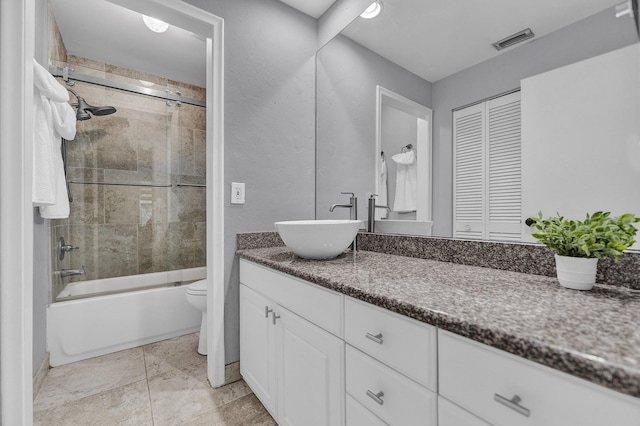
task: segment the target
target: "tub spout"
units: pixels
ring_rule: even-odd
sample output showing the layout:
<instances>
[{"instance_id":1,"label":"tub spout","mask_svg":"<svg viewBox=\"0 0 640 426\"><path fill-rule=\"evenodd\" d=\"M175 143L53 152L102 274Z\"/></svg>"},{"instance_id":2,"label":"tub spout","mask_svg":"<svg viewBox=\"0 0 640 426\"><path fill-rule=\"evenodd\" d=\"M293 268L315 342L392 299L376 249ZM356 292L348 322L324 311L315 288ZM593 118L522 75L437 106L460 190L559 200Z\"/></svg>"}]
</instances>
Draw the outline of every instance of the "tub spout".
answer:
<instances>
[{"instance_id":1,"label":"tub spout","mask_svg":"<svg viewBox=\"0 0 640 426\"><path fill-rule=\"evenodd\" d=\"M83 265L81 269L63 269L59 271L62 278L65 278L70 276L79 275L85 275L85 270Z\"/></svg>"}]
</instances>

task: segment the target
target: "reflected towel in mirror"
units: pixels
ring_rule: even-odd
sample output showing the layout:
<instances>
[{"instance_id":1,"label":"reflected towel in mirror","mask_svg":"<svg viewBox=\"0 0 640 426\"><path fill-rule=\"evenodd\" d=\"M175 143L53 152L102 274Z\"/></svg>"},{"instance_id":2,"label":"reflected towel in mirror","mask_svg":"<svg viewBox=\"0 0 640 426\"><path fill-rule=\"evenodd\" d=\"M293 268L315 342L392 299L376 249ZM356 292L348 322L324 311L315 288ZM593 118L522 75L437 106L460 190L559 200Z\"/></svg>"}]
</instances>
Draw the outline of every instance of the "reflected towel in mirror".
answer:
<instances>
[{"instance_id":1,"label":"reflected towel in mirror","mask_svg":"<svg viewBox=\"0 0 640 426\"><path fill-rule=\"evenodd\" d=\"M415 211L417 208L417 157L414 149L404 153L400 153L392 156L393 161L397 164L397 171L395 197L393 205L393 211L400 212Z\"/></svg>"}]
</instances>

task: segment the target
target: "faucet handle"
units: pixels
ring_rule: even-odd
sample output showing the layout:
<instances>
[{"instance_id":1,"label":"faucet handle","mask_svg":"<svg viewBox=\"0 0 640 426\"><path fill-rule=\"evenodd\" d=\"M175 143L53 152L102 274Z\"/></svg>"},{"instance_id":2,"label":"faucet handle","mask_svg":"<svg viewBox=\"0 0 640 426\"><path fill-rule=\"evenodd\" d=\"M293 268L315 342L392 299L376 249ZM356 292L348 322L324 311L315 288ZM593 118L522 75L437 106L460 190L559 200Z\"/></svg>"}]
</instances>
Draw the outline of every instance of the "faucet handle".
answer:
<instances>
[{"instance_id":1,"label":"faucet handle","mask_svg":"<svg viewBox=\"0 0 640 426\"><path fill-rule=\"evenodd\" d=\"M375 197L379 196L379 194L371 193L367 193L367 195L368 195L370 199L374 199Z\"/></svg>"},{"instance_id":2,"label":"faucet handle","mask_svg":"<svg viewBox=\"0 0 640 426\"><path fill-rule=\"evenodd\" d=\"M350 197L355 197L355 193L351 192L341 192L341 194L348 195L352 196Z\"/></svg>"}]
</instances>

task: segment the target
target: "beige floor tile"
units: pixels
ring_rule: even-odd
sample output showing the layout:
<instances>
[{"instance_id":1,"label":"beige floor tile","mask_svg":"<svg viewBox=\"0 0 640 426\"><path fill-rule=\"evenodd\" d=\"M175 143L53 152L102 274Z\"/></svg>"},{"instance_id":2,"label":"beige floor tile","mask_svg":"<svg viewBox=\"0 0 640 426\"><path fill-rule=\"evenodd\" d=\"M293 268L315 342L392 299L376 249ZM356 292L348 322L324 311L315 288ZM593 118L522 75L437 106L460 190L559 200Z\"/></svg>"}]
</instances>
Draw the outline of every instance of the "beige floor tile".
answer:
<instances>
[{"instance_id":1,"label":"beige floor tile","mask_svg":"<svg viewBox=\"0 0 640 426\"><path fill-rule=\"evenodd\" d=\"M223 387L214 389L209 384L206 377L198 367L184 369L174 370L164 374L149 378L149 389L155 426L169 425L173 426L187 423L204 413L212 411L216 408L252 393L244 381L239 381Z\"/></svg>"},{"instance_id":2,"label":"beige floor tile","mask_svg":"<svg viewBox=\"0 0 640 426\"><path fill-rule=\"evenodd\" d=\"M242 379L240 372L240 362L235 362L225 366L225 384L229 384Z\"/></svg>"},{"instance_id":3,"label":"beige floor tile","mask_svg":"<svg viewBox=\"0 0 640 426\"><path fill-rule=\"evenodd\" d=\"M142 348L134 348L53 368L49 371L34 402L34 412L50 409L92 395L145 379L146 375Z\"/></svg>"},{"instance_id":4,"label":"beige floor tile","mask_svg":"<svg viewBox=\"0 0 640 426\"><path fill-rule=\"evenodd\" d=\"M76 426L89 425L93 426L124 425L138 426L153 425L151 414L147 384L146 380L123 386L70 402L58 407L34 413L34 426Z\"/></svg>"},{"instance_id":5,"label":"beige floor tile","mask_svg":"<svg viewBox=\"0 0 640 426\"><path fill-rule=\"evenodd\" d=\"M184 424L184 426L277 426L277 424L257 398L253 393L250 394L201 415L189 422Z\"/></svg>"},{"instance_id":6,"label":"beige floor tile","mask_svg":"<svg viewBox=\"0 0 640 426\"><path fill-rule=\"evenodd\" d=\"M146 345L143 347L148 378L175 370L198 366L203 370L206 378L207 357L199 354L197 351L199 337L194 333Z\"/></svg>"}]
</instances>

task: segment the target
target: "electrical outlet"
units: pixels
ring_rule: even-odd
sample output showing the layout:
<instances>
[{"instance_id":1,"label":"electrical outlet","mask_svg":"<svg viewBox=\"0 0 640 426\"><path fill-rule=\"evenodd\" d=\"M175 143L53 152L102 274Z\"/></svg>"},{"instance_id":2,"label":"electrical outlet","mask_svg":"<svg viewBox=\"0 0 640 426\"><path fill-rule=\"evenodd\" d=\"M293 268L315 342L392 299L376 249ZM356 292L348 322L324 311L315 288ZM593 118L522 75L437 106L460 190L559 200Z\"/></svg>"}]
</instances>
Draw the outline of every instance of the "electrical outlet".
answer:
<instances>
[{"instance_id":1,"label":"electrical outlet","mask_svg":"<svg viewBox=\"0 0 640 426\"><path fill-rule=\"evenodd\" d=\"M243 183L231 182L231 204L245 204L245 184Z\"/></svg>"}]
</instances>

